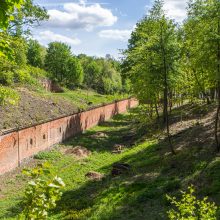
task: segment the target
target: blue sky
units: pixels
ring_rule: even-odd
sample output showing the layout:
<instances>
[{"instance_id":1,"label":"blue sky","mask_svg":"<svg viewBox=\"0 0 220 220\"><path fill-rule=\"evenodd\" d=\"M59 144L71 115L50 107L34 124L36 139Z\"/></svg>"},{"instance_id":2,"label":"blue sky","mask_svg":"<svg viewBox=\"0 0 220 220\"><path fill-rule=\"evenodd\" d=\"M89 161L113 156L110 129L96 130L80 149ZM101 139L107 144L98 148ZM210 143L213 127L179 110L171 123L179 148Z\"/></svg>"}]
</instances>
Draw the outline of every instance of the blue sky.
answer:
<instances>
[{"instance_id":1,"label":"blue sky","mask_svg":"<svg viewBox=\"0 0 220 220\"><path fill-rule=\"evenodd\" d=\"M42 44L46 46L49 42L56 41L64 42L70 45L74 54L84 53L93 56L105 56L106 54L110 54L116 58L120 56L119 49L125 49L127 45L127 41L136 23L146 14L148 9L152 6L152 0L34 0L35 3L44 7L48 10L50 17L49 21L42 23L41 26L37 27L33 30L33 37L39 41ZM168 16L180 22L184 19L185 15L186 0L165 0L164 8L167 12Z\"/></svg>"}]
</instances>

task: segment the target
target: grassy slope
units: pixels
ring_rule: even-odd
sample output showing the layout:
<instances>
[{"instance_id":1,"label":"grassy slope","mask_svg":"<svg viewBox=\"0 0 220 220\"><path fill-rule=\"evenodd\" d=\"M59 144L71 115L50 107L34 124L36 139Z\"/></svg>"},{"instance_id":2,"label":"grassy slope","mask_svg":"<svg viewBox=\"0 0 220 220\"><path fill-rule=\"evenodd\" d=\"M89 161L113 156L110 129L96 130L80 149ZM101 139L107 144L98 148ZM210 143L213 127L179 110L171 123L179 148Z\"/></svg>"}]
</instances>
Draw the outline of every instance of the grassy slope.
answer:
<instances>
[{"instance_id":1,"label":"grassy slope","mask_svg":"<svg viewBox=\"0 0 220 220\"><path fill-rule=\"evenodd\" d=\"M109 103L119 99L125 98L127 96L117 95L101 95L92 91L81 90L77 90L71 91L66 89L64 93L54 93L46 92L38 87L33 89L21 88L17 88L20 95L20 100L18 104L14 106L9 105L7 106L0 106L0 131L11 128L20 127L24 127L43 122L48 120L75 113L79 111L79 109L84 110L98 105L103 104Z\"/></svg>"},{"instance_id":2,"label":"grassy slope","mask_svg":"<svg viewBox=\"0 0 220 220\"><path fill-rule=\"evenodd\" d=\"M140 132L134 130L134 125L133 121L135 113L117 116L114 120L107 122L102 125L90 130L84 134L73 139L63 145L58 147L51 152L41 153L38 158L50 160L54 165L54 171L58 173L64 180L67 186L61 200L58 205L57 209L51 214L50 219L139 219L166 219L166 212L170 207L165 197L166 194L179 195L179 189L185 189L191 182L196 186L199 196L205 196L207 195L219 205L220 203L220 158L216 156L211 145L213 141L211 137L212 128L212 114L206 111L204 106L201 108L191 108L190 106L183 110L186 114L182 115L181 131L180 124L172 120L172 130L174 134L173 142L178 150L177 156L172 156L169 152L166 139L162 138L150 138L147 136L142 136ZM22 197L22 191L27 180L20 175L18 171L1 178L0 207L0 219L14 219L20 208L18 204ZM69 155L61 156L59 149L63 147L67 148L76 145L82 145L93 151L93 154L88 159L78 160ZM110 174L111 168L113 163L119 161L129 163L132 167L132 172L123 176L112 178ZM85 174L92 170L107 174L103 181L97 182L93 182L86 179ZM124 143L127 147L123 153L118 155L111 154L112 146L119 143ZM90 136L98 131L105 132L109 137L95 139ZM178 116L180 112L177 110L174 114Z\"/></svg>"},{"instance_id":3,"label":"grassy slope","mask_svg":"<svg viewBox=\"0 0 220 220\"><path fill-rule=\"evenodd\" d=\"M69 101L78 107L81 108L85 109L92 106L96 106L96 105L109 103L114 101L115 100L119 100L128 97L127 95L118 95L120 94L112 95L102 95L97 93L93 91L77 89L77 90L72 91L70 90L65 90L65 92L63 93L45 93L44 92L45 96L52 97L56 97L63 98Z\"/></svg>"}]
</instances>

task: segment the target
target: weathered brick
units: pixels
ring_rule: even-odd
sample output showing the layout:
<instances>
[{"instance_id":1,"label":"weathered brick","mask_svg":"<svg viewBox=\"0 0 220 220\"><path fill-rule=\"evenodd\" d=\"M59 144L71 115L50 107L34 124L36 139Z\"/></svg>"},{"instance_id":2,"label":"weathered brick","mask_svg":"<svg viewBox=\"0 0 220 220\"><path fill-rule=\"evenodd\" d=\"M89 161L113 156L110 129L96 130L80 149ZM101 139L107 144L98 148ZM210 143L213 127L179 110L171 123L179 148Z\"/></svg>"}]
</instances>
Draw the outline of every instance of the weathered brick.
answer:
<instances>
[{"instance_id":1,"label":"weathered brick","mask_svg":"<svg viewBox=\"0 0 220 220\"><path fill-rule=\"evenodd\" d=\"M130 108L136 107L138 105L138 101L134 99L129 99L120 101L107 105L99 107L83 112L62 118L54 120L53 121L38 125L32 127L9 133L0 137L0 175L11 170L18 166L25 158L28 158L44 150L73 136L99 124L101 122L108 120L113 116L117 114L126 112Z\"/></svg>"}]
</instances>

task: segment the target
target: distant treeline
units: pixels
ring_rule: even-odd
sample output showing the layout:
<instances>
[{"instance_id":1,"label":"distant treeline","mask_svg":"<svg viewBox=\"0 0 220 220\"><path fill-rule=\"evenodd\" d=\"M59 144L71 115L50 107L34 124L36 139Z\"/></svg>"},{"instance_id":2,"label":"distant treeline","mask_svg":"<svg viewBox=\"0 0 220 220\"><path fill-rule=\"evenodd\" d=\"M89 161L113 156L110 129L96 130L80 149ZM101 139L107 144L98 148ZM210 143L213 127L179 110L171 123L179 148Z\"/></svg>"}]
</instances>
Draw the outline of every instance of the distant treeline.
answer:
<instances>
[{"instance_id":1,"label":"distant treeline","mask_svg":"<svg viewBox=\"0 0 220 220\"><path fill-rule=\"evenodd\" d=\"M108 55L104 58L92 57L82 54L77 56L72 52L71 47L64 43L60 42L52 42L46 47L42 46L39 42L31 37L31 32L32 28L38 25L43 21L48 19L49 17L46 9L34 4L32 0L26 0L20 3L16 0L16 6L20 6L15 10L10 6L15 3L5 3L1 12L4 16L4 23L1 19L0 28L0 103L7 99L13 102L14 100L10 98L10 94L15 95L10 87L17 84L29 84L31 83L36 85L39 78L48 78L67 88L72 89L78 88L91 89L103 94L128 93L130 89L130 84L128 79L124 80L121 74L121 66L119 61ZM11 14L11 16L4 12L8 10Z\"/></svg>"}]
</instances>

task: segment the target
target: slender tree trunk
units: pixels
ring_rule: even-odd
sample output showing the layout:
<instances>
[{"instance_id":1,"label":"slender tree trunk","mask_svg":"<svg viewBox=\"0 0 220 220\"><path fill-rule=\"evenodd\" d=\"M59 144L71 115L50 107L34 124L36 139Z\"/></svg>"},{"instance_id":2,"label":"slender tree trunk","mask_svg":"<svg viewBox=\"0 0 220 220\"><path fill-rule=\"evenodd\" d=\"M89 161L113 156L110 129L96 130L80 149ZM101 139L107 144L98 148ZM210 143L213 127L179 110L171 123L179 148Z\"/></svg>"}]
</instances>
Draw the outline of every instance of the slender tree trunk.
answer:
<instances>
[{"instance_id":1,"label":"slender tree trunk","mask_svg":"<svg viewBox=\"0 0 220 220\"><path fill-rule=\"evenodd\" d=\"M154 104L150 103L149 108L149 114L151 120L153 117L153 105Z\"/></svg>"},{"instance_id":2,"label":"slender tree trunk","mask_svg":"<svg viewBox=\"0 0 220 220\"><path fill-rule=\"evenodd\" d=\"M217 67L217 87L218 95L217 93L218 104L216 116L215 125L215 136L217 151L220 151L220 143L218 137L219 122L220 106L220 42L218 39L217 58L217 64L218 62ZM218 21L218 35L220 35L220 21Z\"/></svg>"},{"instance_id":3,"label":"slender tree trunk","mask_svg":"<svg viewBox=\"0 0 220 220\"><path fill-rule=\"evenodd\" d=\"M210 91L211 97L211 101L214 102L215 98L215 96L216 88L211 88Z\"/></svg>"},{"instance_id":4,"label":"slender tree trunk","mask_svg":"<svg viewBox=\"0 0 220 220\"><path fill-rule=\"evenodd\" d=\"M173 104L172 99L173 101L173 93L174 92L170 91L169 100L169 111L170 115L171 115Z\"/></svg>"},{"instance_id":5,"label":"slender tree trunk","mask_svg":"<svg viewBox=\"0 0 220 220\"><path fill-rule=\"evenodd\" d=\"M167 71L165 66L164 73L165 73L164 76L164 87L165 85L164 92L164 105L166 124L167 135L170 147L171 152L174 154L176 154L174 150L171 138L169 125L169 121L168 106L168 91L167 76ZM166 64L166 59L164 56L164 64Z\"/></svg>"},{"instance_id":6,"label":"slender tree trunk","mask_svg":"<svg viewBox=\"0 0 220 220\"><path fill-rule=\"evenodd\" d=\"M161 38L163 58L164 77L164 117L166 125L167 135L171 152L173 153L171 154L176 154L174 150L171 138L170 131L169 123L168 106L168 78L167 80L168 74L167 67L166 54L164 45L163 34L163 27L161 27Z\"/></svg>"},{"instance_id":7,"label":"slender tree trunk","mask_svg":"<svg viewBox=\"0 0 220 220\"><path fill-rule=\"evenodd\" d=\"M215 129L215 136L217 148L218 152L220 149L220 143L218 137L218 132L219 126L218 128L219 122L220 106L220 42L218 39L218 43L217 60L217 64L218 62L217 67L217 94L218 104L216 116ZM218 36L220 36L220 21L218 21Z\"/></svg>"},{"instance_id":8,"label":"slender tree trunk","mask_svg":"<svg viewBox=\"0 0 220 220\"><path fill-rule=\"evenodd\" d=\"M218 127L219 123L220 111L220 83L218 83L218 104L216 116L215 123L215 136L216 146L218 153L220 150L220 143L218 137L218 133L219 125Z\"/></svg>"},{"instance_id":9,"label":"slender tree trunk","mask_svg":"<svg viewBox=\"0 0 220 220\"><path fill-rule=\"evenodd\" d=\"M158 107L156 102L155 104L155 109L157 117L158 120L159 118L159 112Z\"/></svg>"}]
</instances>

